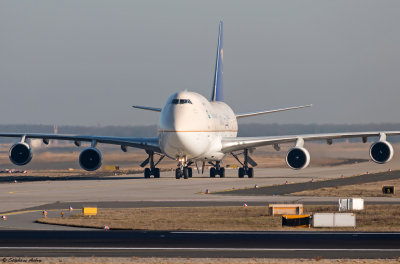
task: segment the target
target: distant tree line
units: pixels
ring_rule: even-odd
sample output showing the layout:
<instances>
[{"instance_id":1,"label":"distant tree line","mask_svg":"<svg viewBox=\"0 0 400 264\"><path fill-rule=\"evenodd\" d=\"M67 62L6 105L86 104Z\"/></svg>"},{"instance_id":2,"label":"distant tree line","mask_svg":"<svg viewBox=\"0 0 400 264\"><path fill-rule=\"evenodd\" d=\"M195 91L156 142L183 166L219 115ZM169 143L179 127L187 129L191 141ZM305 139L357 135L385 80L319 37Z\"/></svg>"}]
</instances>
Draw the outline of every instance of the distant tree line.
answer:
<instances>
[{"instance_id":1,"label":"distant tree line","mask_svg":"<svg viewBox=\"0 0 400 264\"><path fill-rule=\"evenodd\" d=\"M325 133L346 132L369 131L384 131L391 130L400 131L400 123L384 123L382 124L373 123L369 124L243 124L239 125L238 136L266 136L287 135L302 134ZM58 128L58 134L72 134L89 135L110 136L133 137L155 137L157 134L157 125L145 126L64 126L60 125ZM53 125L35 125L23 124L21 125L0 125L0 132L41 133L54 133ZM0 142L13 142L17 140L4 137ZM393 142L400 142L400 136L389 139Z\"/></svg>"}]
</instances>

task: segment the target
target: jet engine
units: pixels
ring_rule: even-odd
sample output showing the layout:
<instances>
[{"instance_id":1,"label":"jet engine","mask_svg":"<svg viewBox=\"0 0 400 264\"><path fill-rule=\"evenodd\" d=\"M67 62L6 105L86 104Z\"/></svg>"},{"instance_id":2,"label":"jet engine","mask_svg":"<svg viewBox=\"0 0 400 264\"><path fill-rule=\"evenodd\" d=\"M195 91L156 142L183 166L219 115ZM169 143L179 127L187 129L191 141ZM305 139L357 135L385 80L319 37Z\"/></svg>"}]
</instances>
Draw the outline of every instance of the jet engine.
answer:
<instances>
[{"instance_id":1,"label":"jet engine","mask_svg":"<svg viewBox=\"0 0 400 264\"><path fill-rule=\"evenodd\" d=\"M310 161L310 155L308 151L305 148L301 147L292 147L294 148L290 149L286 157L286 162L289 167L296 170L305 168L309 165Z\"/></svg>"},{"instance_id":2,"label":"jet engine","mask_svg":"<svg viewBox=\"0 0 400 264\"><path fill-rule=\"evenodd\" d=\"M32 150L30 146L27 143L23 142L18 142L11 146L10 150L9 151L9 157L12 163L19 166L25 165L29 163L31 161L32 157Z\"/></svg>"},{"instance_id":3,"label":"jet engine","mask_svg":"<svg viewBox=\"0 0 400 264\"><path fill-rule=\"evenodd\" d=\"M380 141L373 143L370 148L370 153L369 153L372 160L376 163L383 164L391 160L393 156L394 151L392 146L389 142L385 141Z\"/></svg>"},{"instance_id":4,"label":"jet engine","mask_svg":"<svg viewBox=\"0 0 400 264\"><path fill-rule=\"evenodd\" d=\"M92 147L84 149L80 154L79 157L79 163L82 168L88 171L94 171L98 169L102 164L102 156L101 152L97 149L93 147Z\"/></svg>"}]
</instances>

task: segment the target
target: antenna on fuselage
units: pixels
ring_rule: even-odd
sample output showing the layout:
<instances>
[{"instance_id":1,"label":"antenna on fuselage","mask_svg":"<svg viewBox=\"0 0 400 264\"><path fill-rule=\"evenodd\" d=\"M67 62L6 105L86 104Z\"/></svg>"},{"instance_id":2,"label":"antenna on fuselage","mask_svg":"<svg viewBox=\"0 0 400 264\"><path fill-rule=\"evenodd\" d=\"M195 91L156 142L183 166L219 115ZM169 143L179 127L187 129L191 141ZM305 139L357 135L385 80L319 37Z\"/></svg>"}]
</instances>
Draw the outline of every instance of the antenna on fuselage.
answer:
<instances>
[{"instance_id":1,"label":"antenna on fuselage","mask_svg":"<svg viewBox=\"0 0 400 264\"><path fill-rule=\"evenodd\" d=\"M223 93L223 40L223 21L220 21L219 26L218 44L217 51L216 63L215 67L214 80L212 94L211 101L222 101Z\"/></svg>"}]
</instances>

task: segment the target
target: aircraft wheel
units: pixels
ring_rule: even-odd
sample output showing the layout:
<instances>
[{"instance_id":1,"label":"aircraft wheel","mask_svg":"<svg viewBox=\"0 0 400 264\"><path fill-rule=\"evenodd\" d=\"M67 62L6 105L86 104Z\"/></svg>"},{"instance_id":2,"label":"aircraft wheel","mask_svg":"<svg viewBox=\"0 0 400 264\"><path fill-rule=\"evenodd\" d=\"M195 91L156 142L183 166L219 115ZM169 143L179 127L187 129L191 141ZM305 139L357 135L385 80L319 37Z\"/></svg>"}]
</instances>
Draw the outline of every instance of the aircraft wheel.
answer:
<instances>
[{"instance_id":1,"label":"aircraft wheel","mask_svg":"<svg viewBox=\"0 0 400 264\"><path fill-rule=\"evenodd\" d=\"M249 168L247 173L248 177L249 178L253 178L254 174L254 172L253 168Z\"/></svg>"},{"instance_id":2,"label":"aircraft wheel","mask_svg":"<svg viewBox=\"0 0 400 264\"><path fill-rule=\"evenodd\" d=\"M188 168L188 171L189 175L188 173L189 178L192 178L192 172L193 174L192 169L193 168Z\"/></svg>"},{"instance_id":3,"label":"aircraft wheel","mask_svg":"<svg viewBox=\"0 0 400 264\"><path fill-rule=\"evenodd\" d=\"M225 176L225 168L220 168L219 174L220 176L220 178L224 178Z\"/></svg>"},{"instance_id":4,"label":"aircraft wheel","mask_svg":"<svg viewBox=\"0 0 400 264\"><path fill-rule=\"evenodd\" d=\"M144 173L144 177L146 178L150 178L151 174L151 172L149 168L145 168Z\"/></svg>"},{"instance_id":5,"label":"aircraft wheel","mask_svg":"<svg viewBox=\"0 0 400 264\"><path fill-rule=\"evenodd\" d=\"M216 172L215 168L212 167L210 170L210 176L211 178L215 178L216 174Z\"/></svg>"},{"instance_id":6,"label":"aircraft wheel","mask_svg":"<svg viewBox=\"0 0 400 264\"><path fill-rule=\"evenodd\" d=\"M184 179L188 179L189 177L189 172L187 167L184 167L183 170L183 175Z\"/></svg>"},{"instance_id":7,"label":"aircraft wheel","mask_svg":"<svg viewBox=\"0 0 400 264\"><path fill-rule=\"evenodd\" d=\"M155 168L153 172L154 176L154 178L160 178L160 169L159 168Z\"/></svg>"},{"instance_id":8,"label":"aircraft wheel","mask_svg":"<svg viewBox=\"0 0 400 264\"><path fill-rule=\"evenodd\" d=\"M180 179L181 177L181 171L178 167L178 169L176 169L175 173L176 179Z\"/></svg>"},{"instance_id":9,"label":"aircraft wheel","mask_svg":"<svg viewBox=\"0 0 400 264\"><path fill-rule=\"evenodd\" d=\"M243 178L245 173L244 172L244 168L239 168L238 173L239 178Z\"/></svg>"}]
</instances>

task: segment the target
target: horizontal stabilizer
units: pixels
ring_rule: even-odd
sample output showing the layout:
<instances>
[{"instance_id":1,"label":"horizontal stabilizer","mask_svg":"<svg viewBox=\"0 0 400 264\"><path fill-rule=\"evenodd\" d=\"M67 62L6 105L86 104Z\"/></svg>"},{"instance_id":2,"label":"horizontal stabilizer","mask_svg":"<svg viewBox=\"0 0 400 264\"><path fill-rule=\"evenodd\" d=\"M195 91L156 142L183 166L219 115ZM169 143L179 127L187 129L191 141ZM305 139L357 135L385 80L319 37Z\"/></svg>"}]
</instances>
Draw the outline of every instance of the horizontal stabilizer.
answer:
<instances>
[{"instance_id":1,"label":"horizontal stabilizer","mask_svg":"<svg viewBox=\"0 0 400 264\"><path fill-rule=\"evenodd\" d=\"M311 107L312 105L311 103L310 105L300 106L285 108L278 109L272 110L266 110L254 112L242 113L236 114L236 118L242 118L246 117L259 115L266 114L274 113L284 111L299 109L304 108Z\"/></svg>"},{"instance_id":2,"label":"horizontal stabilizer","mask_svg":"<svg viewBox=\"0 0 400 264\"><path fill-rule=\"evenodd\" d=\"M141 106L135 106L135 105L131 107L144 110L154 111L157 112L161 112L162 109L160 108L151 107Z\"/></svg>"}]
</instances>

